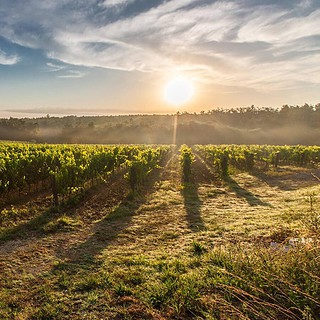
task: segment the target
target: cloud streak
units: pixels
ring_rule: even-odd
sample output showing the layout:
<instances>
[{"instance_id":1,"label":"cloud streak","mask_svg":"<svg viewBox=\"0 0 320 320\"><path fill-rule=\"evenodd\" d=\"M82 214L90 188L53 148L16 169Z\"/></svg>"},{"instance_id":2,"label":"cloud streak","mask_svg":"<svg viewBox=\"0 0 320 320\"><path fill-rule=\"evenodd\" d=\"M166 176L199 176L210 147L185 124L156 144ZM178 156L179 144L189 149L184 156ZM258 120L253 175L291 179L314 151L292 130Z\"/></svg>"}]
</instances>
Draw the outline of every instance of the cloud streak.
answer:
<instances>
[{"instance_id":1,"label":"cloud streak","mask_svg":"<svg viewBox=\"0 0 320 320\"><path fill-rule=\"evenodd\" d=\"M20 60L20 57L17 55L9 55L4 52L5 51L0 50L0 65L13 65L17 64Z\"/></svg>"},{"instance_id":2,"label":"cloud streak","mask_svg":"<svg viewBox=\"0 0 320 320\"><path fill-rule=\"evenodd\" d=\"M59 74L58 78L83 78L86 74L83 72L76 70L68 70L66 74L60 75Z\"/></svg>"},{"instance_id":3,"label":"cloud streak","mask_svg":"<svg viewBox=\"0 0 320 320\"><path fill-rule=\"evenodd\" d=\"M123 7L128 5L129 4L134 2L134 0L104 0L101 5L107 8L112 8L121 6Z\"/></svg>"},{"instance_id":4,"label":"cloud streak","mask_svg":"<svg viewBox=\"0 0 320 320\"><path fill-rule=\"evenodd\" d=\"M194 75L203 81L230 86L240 85L262 91L277 90L302 84L320 84L320 10L318 0L290 1L265 1L257 0L223 1L188 0L154 1L155 5L145 10L139 7L143 1L125 0L97 0L79 1L71 0L43 1L29 0L29 6L23 5L18 0L6 1L0 12L0 35L20 45L44 50L48 57L71 65L108 68L120 70L148 72L160 72L178 69ZM0 50L0 64L13 64L19 61L18 56L9 56ZM81 71L70 71L58 77L65 78L74 78L84 76ZM48 65L52 71L61 71L57 65ZM134 6L136 11L125 14L127 9Z\"/></svg>"},{"instance_id":5,"label":"cloud streak","mask_svg":"<svg viewBox=\"0 0 320 320\"><path fill-rule=\"evenodd\" d=\"M50 72L57 72L62 70L66 68L65 66L60 65L49 62L45 65L47 65L47 71Z\"/></svg>"}]
</instances>

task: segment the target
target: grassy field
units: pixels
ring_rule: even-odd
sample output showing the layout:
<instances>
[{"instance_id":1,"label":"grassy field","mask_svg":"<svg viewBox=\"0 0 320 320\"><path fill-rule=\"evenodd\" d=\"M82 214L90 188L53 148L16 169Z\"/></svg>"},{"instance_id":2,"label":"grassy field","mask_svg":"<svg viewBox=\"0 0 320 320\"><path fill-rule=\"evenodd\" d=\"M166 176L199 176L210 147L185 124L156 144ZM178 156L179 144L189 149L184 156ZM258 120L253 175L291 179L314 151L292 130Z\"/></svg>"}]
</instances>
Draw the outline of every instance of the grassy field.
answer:
<instances>
[{"instance_id":1,"label":"grassy field","mask_svg":"<svg viewBox=\"0 0 320 320\"><path fill-rule=\"evenodd\" d=\"M320 170L294 167L282 167L249 173L233 171L225 180L217 178L211 168L198 156L192 165L190 182L183 184L178 154L174 151L166 160L161 167L153 171L141 191L132 193L128 184L121 174L112 177L108 182L92 188L86 194L54 211L50 207L50 198L45 192L31 199L27 198L1 210L0 229L0 319L307 319L320 319L320 294L319 201L320 183L312 174L320 177Z\"/></svg>"}]
</instances>

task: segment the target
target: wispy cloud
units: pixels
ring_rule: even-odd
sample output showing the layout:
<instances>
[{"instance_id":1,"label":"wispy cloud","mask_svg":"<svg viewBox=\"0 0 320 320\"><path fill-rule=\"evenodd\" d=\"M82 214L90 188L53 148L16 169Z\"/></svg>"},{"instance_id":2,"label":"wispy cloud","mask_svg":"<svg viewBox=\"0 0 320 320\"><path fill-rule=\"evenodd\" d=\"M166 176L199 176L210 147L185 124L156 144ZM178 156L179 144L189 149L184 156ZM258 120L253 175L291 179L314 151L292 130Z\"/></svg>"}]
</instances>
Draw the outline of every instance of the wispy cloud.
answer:
<instances>
[{"instance_id":1,"label":"wispy cloud","mask_svg":"<svg viewBox=\"0 0 320 320\"><path fill-rule=\"evenodd\" d=\"M46 63L46 67L47 67L45 71L47 72L51 72L56 73L56 77L59 78L65 79L72 78L82 78L87 75L85 74L87 73L77 70L71 69L71 67L66 65L57 64L55 63L50 62Z\"/></svg>"},{"instance_id":2,"label":"wispy cloud","mask_svg":"<svg viewBox=\"0 0 320 320\"><path fill-rule=\"evenodd\" d=\"M20 61L20 57L16 55L9 55L4 52L5 51L0 50L0 65L12 65L16 64Z\"/></svg>"},{"instance_id":3,"label":"wispy cloud","mask_svg":"<svg viewBox=\"0 0 320 320\"><path fill-rule=\"evenodd\" d=\"M136 0L106 0L102 2L102 5L108 8L123 6L125 6L129 4L134 2Z\"/></svg>"},{"instance_id":4,"label":"wispy cloud","mask_svg":"<svg viewBox=\"0 0 320 320\"><path fill-rule=\"evenodd\" d=\"M55 72L60 71L66 68L65 66L60 65L49 62L45 64L47 65L47 71L50 72Z\"/></svg>"},{"instance_id":5,"label":"wispy cloud","mask_svg":"<svg viewBox=\"0 0 320 320\"><path fill-rule=\"evenodd\" d=\"M268 1L255 0L229 1L183 0L160 1L150 0L155 4L146 10L142 5L145 1L123 0L96 0L80 1L72 0L42 1L30 0L28 6L9 2L0 9L0 35L22 45L43 49L49 57L71 65L84 66L94 66L106 68L147 72L181 69L213 83L235 86L239 84L259 90L272 90L303 83L320 84L320 66L319 62L320 42L320 10L318 0ZM65 78L83 77L83 72L71 70L58 77ZM113 8L125 8L134 3L136 11L125 14L125 10L115 11L111 16L108 12ZM18 57L9 57L0 52L0 61L18 62ZM60 71L64 69L57 64L47 65L53 71Z\"/></svg>"},{"instance_id":6,"label":"wispy cloud","mask_svg":"<svg viewBox=\"0 0 320 320\"><path fill-rule=\"evenodd\" d=\"M86 74L86 73L76 70L68 70L70 71L66 71L68 72L62 75L59 75L58 78L81 78L85 76Z\"/></svg>"}]
</instances>

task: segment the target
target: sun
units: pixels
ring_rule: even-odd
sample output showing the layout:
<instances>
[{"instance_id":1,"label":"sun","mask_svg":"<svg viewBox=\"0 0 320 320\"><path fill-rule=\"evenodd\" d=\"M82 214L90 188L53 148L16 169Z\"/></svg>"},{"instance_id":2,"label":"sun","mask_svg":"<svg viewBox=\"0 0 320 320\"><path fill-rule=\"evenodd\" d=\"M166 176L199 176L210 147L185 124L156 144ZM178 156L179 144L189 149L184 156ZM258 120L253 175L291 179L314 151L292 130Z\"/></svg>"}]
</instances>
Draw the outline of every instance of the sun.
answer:
<instances>
[{"instance_id":1,"label":"sun","mask_svg":"<svg viewBox=\"0 0 320 320\"><path fill-rule=\"evenodd\" d=\"M184 77L180 76L172 79L166 84L165 90L164 95L165 93L165 99L168 103L176 106L180 106L184 104L189 101L192 97L194 93L194 87L192 81Z\"/></svg>"}]
</instances>

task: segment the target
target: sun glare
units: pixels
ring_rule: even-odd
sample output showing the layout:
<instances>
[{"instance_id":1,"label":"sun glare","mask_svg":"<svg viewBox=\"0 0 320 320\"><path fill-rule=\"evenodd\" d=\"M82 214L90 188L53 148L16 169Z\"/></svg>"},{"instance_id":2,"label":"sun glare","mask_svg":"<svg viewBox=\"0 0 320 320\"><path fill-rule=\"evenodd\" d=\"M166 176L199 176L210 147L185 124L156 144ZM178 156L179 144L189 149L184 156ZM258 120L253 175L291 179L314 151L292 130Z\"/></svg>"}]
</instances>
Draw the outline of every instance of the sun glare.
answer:
<instances>
[{"instance_id":1,"label":"sun glare","mask_svg":"<svg viewBox=\"0 0 320 320\"><path fill-rule=\"evenodd\" d=\"M191 80L188 79L183 77L176 77L168 82L165 88L165 100L169 103L176 106L180 106L182 105L191 99L194 93L194 88Z\"/></svg>"}]
</instances>

